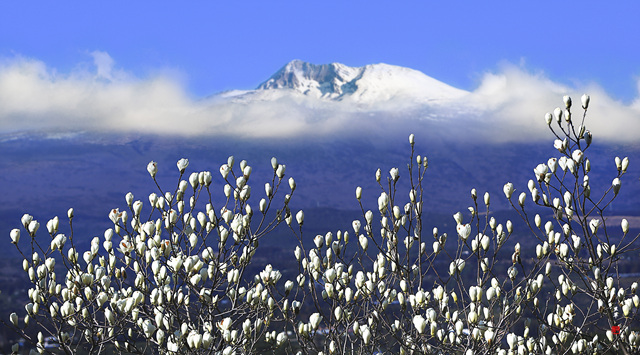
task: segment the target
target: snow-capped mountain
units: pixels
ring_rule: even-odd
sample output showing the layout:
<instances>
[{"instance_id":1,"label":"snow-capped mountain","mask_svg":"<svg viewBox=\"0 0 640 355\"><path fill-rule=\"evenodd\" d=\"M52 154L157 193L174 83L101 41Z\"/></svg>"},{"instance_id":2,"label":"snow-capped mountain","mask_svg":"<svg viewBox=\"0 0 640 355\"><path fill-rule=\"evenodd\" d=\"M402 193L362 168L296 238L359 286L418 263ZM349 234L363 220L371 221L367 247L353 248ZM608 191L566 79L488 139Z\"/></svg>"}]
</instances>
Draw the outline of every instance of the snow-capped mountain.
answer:
<instances>
[{"instance_id":1,"label":"snow-capped mountain","mask_svg":"<svg viewBox=\"0 0 640 355\"><path fill-rule=\"evenodd\" d=\"M384 64L374 64L361 67L351 67L338 63L317 65L297 60L293 60L287 64L266 81L258 86L257 91L272 90L290 90L308 96L340 101L352 101L358 103L370 103L395 100L408 101L419 103L436 102L457 99L468 94L469 92L455 88L428 76L419 71L403 67Z\"/></svg>"}]
</instances>

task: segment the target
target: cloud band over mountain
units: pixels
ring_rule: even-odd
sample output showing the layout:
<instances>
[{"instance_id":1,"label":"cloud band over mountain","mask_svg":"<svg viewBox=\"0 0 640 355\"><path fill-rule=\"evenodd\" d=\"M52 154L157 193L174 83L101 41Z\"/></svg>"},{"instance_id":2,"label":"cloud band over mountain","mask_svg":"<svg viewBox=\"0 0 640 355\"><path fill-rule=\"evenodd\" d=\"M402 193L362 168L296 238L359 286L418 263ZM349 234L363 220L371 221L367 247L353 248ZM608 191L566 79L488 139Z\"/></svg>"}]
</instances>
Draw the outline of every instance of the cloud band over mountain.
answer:
<instances>
[{"instance_id":1,"label":"cloud band over mountain","mask_svg":"<svg viewBox=\"0 0 640 355\"><path fill-rule=\"evenodd\" d=\"M477 88L469 92L451 87L414 70L387 65L374 65L361 68L339 67L347 76L322 73L331 82L305 81L306 91L265 85L256 90L224 92L205 98L192 98L179 81L164 75L140 78L118 68L107 52L92 52L94 62L92 68L81 67L68 73L61 73L38 60L21 57L0 59L0 133L5 136L26 131L53 132L76 131L130 132L205 136L228 135L246 137L283 138L297 136L397 132L401 133L437 127L452 138L480 137L497 141L516 141L548 138L548 132L544 124L543 114L562 104L561 96L567 94L574 98L573 118L575 122L583 117L578 98L585 92L592 97L587 126L599 140L638 142L637 134L640 130L640 100L625 104L611 97L597 84L575 87L555 82L541 73L532 73L523 68L510 64L502 65L499 71L483 75Z\"/></svg>"}]
</instances>

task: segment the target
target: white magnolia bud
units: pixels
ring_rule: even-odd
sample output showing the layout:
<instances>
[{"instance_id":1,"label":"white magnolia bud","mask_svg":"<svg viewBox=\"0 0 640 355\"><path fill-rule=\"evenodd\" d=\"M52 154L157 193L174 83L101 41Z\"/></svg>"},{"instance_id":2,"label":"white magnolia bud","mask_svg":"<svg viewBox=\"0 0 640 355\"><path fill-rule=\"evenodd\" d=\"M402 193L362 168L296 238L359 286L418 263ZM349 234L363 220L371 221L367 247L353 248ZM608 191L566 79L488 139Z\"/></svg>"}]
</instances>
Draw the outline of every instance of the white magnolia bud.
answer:
<instances>
[{"instance_id":1,"label":"white magnolia bud","mask_svg":"<svg viewBox=\"0 0 640 355\"><path fill-rule=\"evenodd\" d=\"M599 219L591 219L589 223L590 229L593 234L596 234L601 222Z\"/></svg>"},{"instance_id":2,"label":"white magnolia bud","mask_svg":"<svg viewBox=\"0 0 640 355\"><path fill-rule=\"evenodd\" d=\"M413 318L413 323L419 334L421 334L423 333L425 328L426 328L426 321L422 315L415 315Z\"/></svg>"},{"instance_id":3,"label":"white magnolia bud","mask_svg":"<svg viewBox=\"0 0 640 355\"><path fill-rule=\"evenodd\" d=\"M553 112L556 122L559 123L561 122L563 114L563 110L561 108L557 107L556 107Z\"/></svg>"},{"instance_id":4,"label":"white magnolia bud","mask_svg":"<svg viewBox=\"0 0 640 355\"><path fill-rule=\"evenodd\" d=\"M205 171L201 173L202 175L202 180L200 183L204 185L206 187L210 186L210 185L212 181L212 175L210 171Z\"/></svg>"},{"instance_id":5,"label":"white magnolia bud","mask_svg":"<svg viewBox=\"0 0 640 355\"><path fill-rule=\"evenodd\" d=\"M562 140L558 139L557 138L554 142L554 148L561 152L564 152L565 148L564 143Z\"/></svg>"},{"instance_id":6,"label":"white magnolia bud","mask_svg":"<svg viewBox=\"0 0 640 355\"><path fill-rule=\"evenodd\" d=\"M152 178L155 178L158 168L157 167L157 163L154 161L150 161L147 166L147 170Z\"/></svg>"},{"instance_id":7,"label":"white magnolia bud","mask_svg":"<svg viewBox=\"0 0 640 355\"><path fill-rule=\"evenodd\" d=\"M189 163L188 159L184 158L181 158L177 163L177 167L180 172L180 173L184 173L185 170L189 164Z\"/></svg>"},{"instance_id":8,"label":"white magnolia bud","mask_svg":"<svg viewBox=\"0 0 640 355\"><path fill-rule=\"evenodd\" d=\"M294 189L295 191L296 185L295 181L293 177L290 177L288 181L289 183L290 188L293 193Z\"/></svg>"},{"instance_id":9,"label":"white magnolia bud","mask_svg":"<svg viewBox=\"0 0 640 355\"><path fill-rule=\"evenodd\" d=\"M313 330L317 330L322 319L322 316L318 313L313 313L310 317L309 319L311 326Z\"/></svg>"},{"instance_id":10,"label":"white magnolia bud","mask_svg":"<svg viewBox=\"0 0 640 355\"><path fill-rule=\"evenodd\" d=\"M572 152L572 157L576 164L578 164L581 162L584 155L582 151L580 150L576 150Z\"/></svg>"},{"instance_id":11,"label":"white magnolia bud","mask_svg":"<svg viewBox=\"0 0 640 355\"><path fill-rule=\"evenodd\" d=\"M11 323L16 327L18 327L18 316L14 311L12 314L11 312L10 319Z\"/></svg>"},{"instance_id":12,"label":"white magnolia bud","mask_svg":"<svg viewBox=\"0 0 640 355\"><path fill-rule=\"evenodd\" d=\"M10 236L13 244L17 244L19 242L20 238L20 230L18 229L13 229L12 231L11 229Z\"/></svg>"},{"instance_id":13,"label":"white magnolia bud","mask_svg":"<svg viewBox=\"0 0 640 355\"><path fill-rule=\"evenodd\" d=\"M469 323L474 324L477 322L478 318L478 314L474 311L470 311L468 315L467 314L467 319Z\"/></svg>"},{"instance_id":14,"label":"white magnolia bud","mask_svg":"<svg viewBox=\"0 0 640 355\"><path fill-rule=\"evenodd\" d=\"M522 207L524 207L526 197L526 193L525 192L521 192L523 193L520 193L518 200L519 205Z\"/></svg>"},{"instance_id":15,"label":"white magnolia bud","mask_svg":"<svg viewBox=\"0 0 640 355\"><path fill-rule=\"evenodd\" d=\"M299 225L302 226L304 221L304 214L302 210L300 210L296 215L296 219Z\"/></svg>"},{"instance_id":16,"label":"white magnolia bud","mask_svg":"<svg viewBox=\"0 0 640 355\"><path fill-rule=\"evenodd\" d=\"M513 183L509 182L505 184L503 188L504 193L508 200L509 199L510 199L514 191Z\"/></svg>"},{"instance_id":17,"label":"white magnolia bud","mask_svg":"<svg viewBox=\"0 0 640 355\"><path fill-rule=\"evenodd\" d=\"M389 196L385 193L387 192L382 192L378 199L378 205L379 209L381 212L385 210L387 208L389 201Z\"/></svg>"},{"instance_id":18,"label":"white magnolia bud","mask_svg":"<svg viewBox=\"0 0 640 355\"><path fill-rule=\"evenodd\" d=\"M128 192L125 196L125 200L128 206L131 207L133 202L134 196L131 192Z\"/></svg>"},{"instance_id":19,"label":"white magnolia bud","mask_svg":"<svg viewBox=\"0 0 640 355\"><path fill-rule=\"evenodd\" d=\"M437 241L436 240L433 244L433 253L437 255L440 252L441 248L441 244Z\"/></svg>"},{"instance_id":20,"label":"white magnolia bud","mask_svg":"<svg viewBox=\"0 0 640 355\"><path fill-rule=\"evenodd\" d=\"M614 192L614 195L617 195L619 191L621 186L621 182L619 178L616 177L612 182L612 188Z\"/></svg>"},{"instance_id":21,"label":"white magnolia bud","mask_svg":"<svg viewBox=\"0 0 640 355\"><path fill-rule=\"evenodd\" d=\"M364 343L367 344L370 342L371 336L372 336L368 327L367 326L363 326L363 328L361 332Z\"/></svg>"},{"instance_id":22,"label":"white magnolia bud","mask_svg":"<svg viewBox=\"0 0 640 355\"><path fill-rule=\"evenodd\" d=\"M227 164L224 164L220 166L219 170L222 177L226 180L231 169L230 168Z\"/></svg>"},{"instance_id":23,"label":"white magnolia bud","mask_svg":"<svg viewBox=\"0 0 640 355\"><path fill-rule=\"evenodd\" d=\"M195 189L198 187L199 183L199 175L197 172L193 172L189 177L189 182L193 189Z\"/></svg>"},{"instance_id":24,"label":"white magnolia bud","mask_svg":"<svg viewBox=\"0 0 640 355\"><path fill-rule=\"evenodd\" d=\"M549 169L547 165L545 164L538 164L534 170L534 173L538 182L544 181L546 177L546 175Z\"/></svg>"},{"instance_id":25,"label":"white magnolia bud","mask_svg":"<svg viewBox=\"0 0 640 355\"><path fill-rule=\"evenodd\" d=\"M396 182L398 180L399 176L399 172L398 168L393 168L391 169L390 170L390 176L393 182Z\"/></svg>"},{"instance_id":26,"label":"white magnolia bud","mask_svg":"<svg viewBox=\"0 0 640 355\"><path fill-rule=\"evenodd\" d=\"M470 234L471 232L471 226L470 224L466 224L462 225L463 224L458 224L457 227L457 231L459 236L464 240L466 240Z\"/></svg>"},{"instance_id":27,"label":"white magnolia bud","mask_svg":"<svg viewBox=\"0 0 640 355\"><path fill-rule=\"evenodd\" d=\"M590 100L590 96L586 94L583 94L581 98L582 107L583 109L587 109L589 105Z\"/></svg>"},{"instance_id":28,"label":"white magnolia bud","mask_svg":"<svg viewBox=\"0 0 640 355\"><path fill-rule=\"evenodd\" d=\"M626 218L625 220L624 217L621 222L621 227L624 234L628 234L627 233L629 229L629 223Z\"/></svg>"},{"instance_id":29,"label":"white magnolia bud","mask_svg":"<svg viewBox=\"0 0 640 355\"><path fill-rule=\"evenodd\" d=\"M242 169L243 174L246 179L250 179L249 178L252 172L252 170L251 166L246 165L246 161L243 160L245 163L244 167ZM241 161L241 165L243 165L242 163Z\"/></svg>"},{"instance_id":30,"label":"white magnolia bud","mask_svg":"<svg viewBox=\"0 0 640 355\"><path fill-rule=\"evenodd\" d=\"M361 247L365 252L368 248L368 238L364 235L360 234L362 235L359 235L359 242Z\"/></svg>"}]
</instances>

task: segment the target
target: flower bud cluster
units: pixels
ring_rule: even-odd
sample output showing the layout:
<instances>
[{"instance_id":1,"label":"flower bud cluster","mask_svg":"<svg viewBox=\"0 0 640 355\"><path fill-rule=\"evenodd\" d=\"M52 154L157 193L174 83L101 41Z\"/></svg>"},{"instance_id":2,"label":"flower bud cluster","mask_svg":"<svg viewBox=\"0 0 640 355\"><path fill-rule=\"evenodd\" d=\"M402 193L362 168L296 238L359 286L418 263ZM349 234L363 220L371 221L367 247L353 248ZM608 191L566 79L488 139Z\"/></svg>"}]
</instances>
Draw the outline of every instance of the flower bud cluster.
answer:
<instances>
[{"instance_id":1,"label":"flower bud cluster","mask_svg":"<svg viewBox=\"0 0 640 355\"><path fill-rule=\"evenodd\" d=\"M44 308L52 320L81 330L85 338L100 342L118 338L114 345L119 349L131 351L138 336L156 343L160 352L209 349L221 333L226 346L222 352L229 354L239 348L251 349L262 326L268 324L271 316L264 314L264 309L275 311L277 301L271 294L282 274L268 265L255 277L258 283L248 288L240 286L243 282L241 277L256 251L259 237L265 233L262 229L253 230L251 222L253 211L249 202L251 189L248 183L253 169L244 161L239 163L241 174L234 173L234 160L231 156L220 169L223 179L230 181L224 188L226 196L234 200L218 210L213 207L211 197L202 211L197 199L202 192L208 193L214 177L209 171L187 173L190 161L181 158L176 164L180 175L186 174L173 192L151 193L147 207L130 192L125 195L126 209L114 208L107 214L114 226L104 231L104 238L94 237L87 251L79 251L66 234L58 233L60 220L56 216L45 223L52 240L44 259L35 251L30 260L25 260L23 267L34 286L29 291L30 303L26 305L25 327L34 318L42 316ZM216 328L208 318L186 318L184 313L194 301L203 306L217 308L222 301L236 303L242 310L242 332L232 328L232 318L223 318ZM37 243L38 221L26 213L21 220L22 226ZM267 183L267 198L260 208L265 218L275 195ZM275 163L272 159L276 189L284 175L284 165ZM287 340L286 332L277 333L269 332L275 347L282 346ZM20 248L21 229L16 228L10 232L11 242ZM158 173L158 163L150 162L146 168L153 179ZM9 319L15 327L21 326L16 312ZM59 265L67 270L61 281L56 274ZM67 333L63 333L62 346L71 344ZM303 223L304 215L300 210L296 216L299 225ZM290 280L284 285L288 295L294 284ZM52 253L59 250L62 263L55 263L58 259ZM290 177L288 186L295 191L295 181ZM235 241L233 246L226 243L229 236ZM38 347L44 349L42 339L38 339ZM278 225L277 219L264 225ZM69 220L74 216L71 208L68 213ZM100 330L94 333L96 323ZM142 218L150 215L149 221Z\"/></svg>"},{"instance_id":2,"label":"flower bud cluster","mask_svg":"<svg viewBox=\"0 0 640 355\"><path fill-rule=\"evenodd\" d=\"M362 209L362 217L354 220L349 231L329 232L310 238L304 232L305 213L292 211L289 202L298 187L294 178L285 176L286 166L271 158L272 178L266 183L256 216L250 203L252 166L231 156L219 168L221 184L214 184L210 171L188 172L189 160L178 160L179 181L176 188L149 194L148 205L129 192L125 196L126 207L110 209L108 216L114 226L90 240L87 251L73 237L73 230L63 231L56 216L45 223L51 240L42 244L36 236L40 224L29 214L22 216L20 227L9 231L10 241L22 252L21 234L29 233L32 250L22 263L31 284L22 322L16 311L9 316L10 324L20 332L34 322L43 327L42 317L55 324L60 348L68 352L79 341L103 346L111 341L118 352L133 352L142 338L159 353L212 353L231 354L255 352L258 340L271 351L296 352L296 345L320 354L337 354L348 348L363 352L391 348L401 354L436 353L597 353L624 347L630 353L640 351L640 335L630 326L617 333L590 328L584 321L631 325L640 318L637 283L621 282L612 272L625 253L635 250L633 244L610 236L611 229L599 206L589 213L584 207L599 204L591 198L590 161L586 155L593 135L583 125L574 127L571 97L564 96L564 106L544 116L547 124L553 127L555 156L536 166L527 187L534 205L549 212L532 213L527 206L527 194L508 181L502 188L506 199L522 216L528 228L516 239L511 219L501 224L489 207L500 204L486 192L478 203L478 191L472 188L470 214L454 213L456 238L446 243L451 230L427 226L422 207L428 195L422 184L428 164L425 156L414 157L415 135L408 136L412 154L407 172L393 167L385 180L381 168L374 175L382 191L374 192L379 207L365 210L362 187L355 188L355 196ZM290 276L291 269L278 271L270 261L250 274L261 238L284 222L301 243L293 250L299 272ZM605 195L618 196L629 159L615 158L617 173ZM45 338L42 331L32 338L37 349L44 351ZM157 184L158 164L150 161L146 169ZM631 232L629 219L620 221L623 240ZM275 198L283 180L288 192L282 201ZM225 195L220 201L211 197L212 185ZM397 192L406 179L410 185L407 194ZM582 108L589 108L589 96L581 97ZM586 298L594 307L584 309L580 299ZM384 344L389 338L402 339L393 345ZM527 248L535 244L535 258ZM350 234L358 240L349 246Z\"/></svg>"}]
</instances>

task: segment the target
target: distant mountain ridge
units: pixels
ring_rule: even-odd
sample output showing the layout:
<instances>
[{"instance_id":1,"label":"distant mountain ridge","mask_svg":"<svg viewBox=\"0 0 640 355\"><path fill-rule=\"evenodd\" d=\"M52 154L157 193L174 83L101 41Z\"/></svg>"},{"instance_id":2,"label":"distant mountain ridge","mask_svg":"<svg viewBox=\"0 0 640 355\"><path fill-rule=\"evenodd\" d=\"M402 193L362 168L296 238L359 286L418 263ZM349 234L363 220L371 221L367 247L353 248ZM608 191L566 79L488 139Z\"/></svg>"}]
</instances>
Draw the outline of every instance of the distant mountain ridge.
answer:
<instances>
[{"instance_id":1,"label":"distant mountain ridge","mask_svg":"<svg viewBox=\"0 0 640 355\"><path fill-rule=\"evenodd\" d=\"M308 96L339 101L353 101L359 103L370 103L381 101L399 100L420 103L457 99L466 95L469 92L455 88L428 76L419 71L403 67L385 64L373 64L360 67L350 67L340 63L334 63L318 65L298 60L294 60L288 63L267 80L258 86L257 91L272 90L290 90Z\"/></svg>"}]
</instances>

